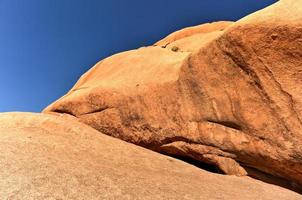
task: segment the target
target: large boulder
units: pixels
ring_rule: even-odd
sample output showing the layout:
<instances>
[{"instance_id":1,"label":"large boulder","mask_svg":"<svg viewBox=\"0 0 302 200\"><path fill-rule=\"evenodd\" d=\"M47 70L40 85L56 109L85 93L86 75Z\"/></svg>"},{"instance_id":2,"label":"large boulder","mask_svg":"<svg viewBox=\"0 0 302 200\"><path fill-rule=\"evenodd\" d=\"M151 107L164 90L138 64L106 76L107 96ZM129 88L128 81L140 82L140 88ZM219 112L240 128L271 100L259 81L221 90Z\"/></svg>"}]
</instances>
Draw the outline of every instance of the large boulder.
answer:
<instances>
[{"instance_id":1,"label":"large boulder","mask_svg":"<svg viewBox=\"0 0 302 200\"><path fill-rule=\"evenodd\" d=\"M103 60L82 76L76 85L63 97L45 109L45 112L67 113L78 118L83 122L104 133L156 151L175 156L189 157L198 161L218 166L221 171L226 174L243 176L248 175L302 192L302 51L302 0L282 0L235 23L227 22L216 23L183 30L171 35L152 46L118 54Z\"/></svg>"},{"instance_id":2,"label":"large boulder","mask_svg":"<svg viewBox=\"0 0 302 200\"><path fill-rule=\"evenodd\" d=\"M229 177L210 173L185 163L102 134L90 127L77 121L74 117L26 113L7 113L0 115L0 193L1 199L122 199L199 199L236 199L295 200L302 199L300 195L282 188L248 178Z\"/></svg>"}]
</instances>

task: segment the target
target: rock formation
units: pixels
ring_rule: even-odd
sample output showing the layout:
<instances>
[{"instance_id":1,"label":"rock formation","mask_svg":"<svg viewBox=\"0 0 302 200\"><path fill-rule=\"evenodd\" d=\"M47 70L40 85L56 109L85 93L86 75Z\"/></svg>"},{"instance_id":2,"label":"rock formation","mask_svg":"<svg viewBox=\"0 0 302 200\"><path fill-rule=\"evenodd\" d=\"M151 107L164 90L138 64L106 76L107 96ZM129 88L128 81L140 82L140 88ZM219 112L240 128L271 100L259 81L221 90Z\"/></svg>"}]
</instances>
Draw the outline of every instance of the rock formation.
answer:
<instances>
[{"instance_id":1,"label":"rock formation","mask_svg":"<svg viewBox=\"0 0 302 200\"><path fill-rule=\"evenodd\" d=\"M302 191L302 54L302 0L281 0L275 4L234 23L230 22L221 22L193 27L176 32L152 46L118 54L103 60L82 76L75 86L63 97L44 110L50 113L65 113L75 116L82 122L108 135L169 155L186 157L217 166L225 174L242 176L247 175L290 188L297 191Z\"/></svg>"},{"instance_id":2,"label":"rock formation","mask_svg":"<svg viewBox=\"0 0 302 200\"><path fill-rule=\"evenodd\" d=\"M224 176L210 173L183 162L119 140L102 134L90 127L77 121L73 117L42 114L19 113L0 114L0 178L0 195L2 199L87 199L91 200L98 199L147 199L184 199L193 200L224 199L295 200L302 199L300 195L282 188L263 183L249 178L242 178L231 176Z\"/></svg>"}]
</instances>

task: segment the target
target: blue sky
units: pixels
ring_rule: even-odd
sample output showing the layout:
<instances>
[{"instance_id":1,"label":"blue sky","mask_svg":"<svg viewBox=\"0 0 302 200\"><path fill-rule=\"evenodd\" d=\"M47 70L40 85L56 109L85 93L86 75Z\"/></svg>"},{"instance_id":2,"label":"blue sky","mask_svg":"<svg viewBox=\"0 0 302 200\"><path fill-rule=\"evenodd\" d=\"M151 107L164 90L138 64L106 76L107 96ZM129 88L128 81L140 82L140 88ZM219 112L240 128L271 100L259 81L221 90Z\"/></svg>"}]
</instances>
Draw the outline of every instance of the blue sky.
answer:
<instances>
[{"instance_id":1,"label":"blue sky","mask_svg":"<svg viewBox=\"0 0 302 200\"><path fill-rule=\"evenodd\" d=\"M110 55L118 52L152 44L166 35L181 28L208 22L222 20L237 20L250 13L272 4L276 0L161 0L0 0L0 112L13 111L27 111L38 112L68 91L80 76L99 60Z\"/></svg>"}]
</instances>

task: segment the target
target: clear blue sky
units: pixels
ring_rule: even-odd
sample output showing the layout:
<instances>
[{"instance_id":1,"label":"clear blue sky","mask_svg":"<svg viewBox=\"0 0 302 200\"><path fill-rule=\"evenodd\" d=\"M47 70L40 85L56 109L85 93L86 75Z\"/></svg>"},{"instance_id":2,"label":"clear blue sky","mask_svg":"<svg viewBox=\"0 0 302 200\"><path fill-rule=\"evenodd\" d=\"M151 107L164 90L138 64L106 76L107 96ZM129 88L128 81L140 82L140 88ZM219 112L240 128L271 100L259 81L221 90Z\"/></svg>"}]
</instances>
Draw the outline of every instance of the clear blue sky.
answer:
<instances>
[{"instance_id":1,"label":"clear blue sky","mask_svg":"<svg viewBox=\"0 0 302 200\"><path fill-rule=\"evenodd\" d=\"M40 111L47 105L67 92L77 80L81 74L88 70L97 61L114 53L151 44L173 31L189 26L219 20L236 20L252 12L272 4L276 0L161 0L0 0L0 112L9 111Z\"/></svg>"}]
</instances>

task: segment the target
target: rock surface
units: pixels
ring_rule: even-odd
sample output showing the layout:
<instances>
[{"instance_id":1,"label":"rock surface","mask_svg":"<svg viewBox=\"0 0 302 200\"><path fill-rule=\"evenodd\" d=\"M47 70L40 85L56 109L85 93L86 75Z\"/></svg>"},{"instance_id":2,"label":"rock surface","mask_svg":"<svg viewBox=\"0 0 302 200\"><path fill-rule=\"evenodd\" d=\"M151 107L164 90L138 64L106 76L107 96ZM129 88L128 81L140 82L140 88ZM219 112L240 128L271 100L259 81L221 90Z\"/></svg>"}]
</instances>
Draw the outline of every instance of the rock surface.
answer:
<instances>
[{"instance_id":1,"label":"rock surface","mask_svg":"<svg viewBox=\"0 0 302 200\"><path fill-rule=\"evenodd\" d=\"M282 188L257 181L250 178L242 178L213 174L177 160L119 140L104 135L90 127L77 121L73 117L42 114L20 113L6 113L0 115L0 197L7 199L126 199L186 199L190 200L197 199L226 199L293 200L302 199L300 195Z\"/></svg>"},{"instance_id":2,"label":"rock surface","mask_svg":"<svg viewBox=\"0 0 302 200\"><path fill-rule=\"evenodd\" d=\"M248 175L301 192L302 188L302 37L302 0L282 0L235 23L227 22L209 24L183 30L171 35L152 46L118 54L101 61L83 76L69 93L45 109L45 112L67 113L75 116L83 122L104 133L147 148L170 155L187 157L217 166L226 174L243 176Z\"/></svg>"}]
</instances>

